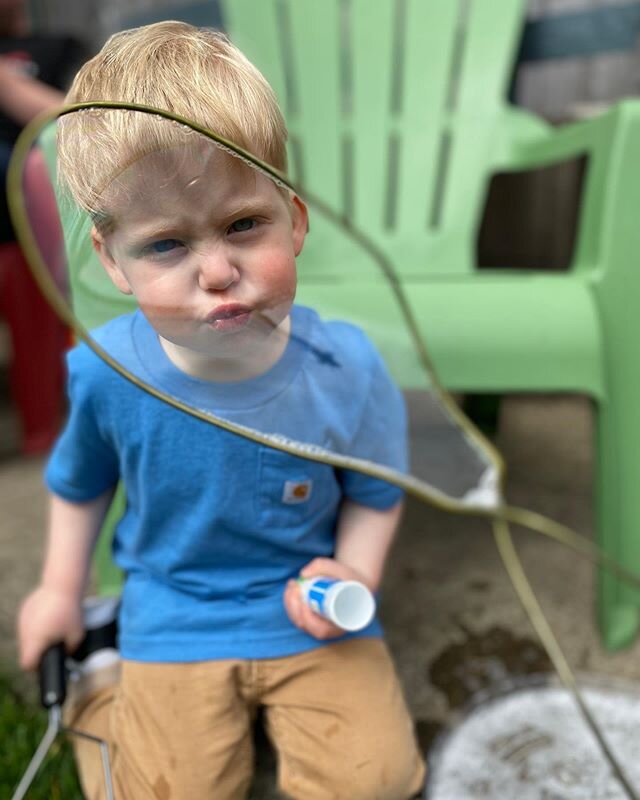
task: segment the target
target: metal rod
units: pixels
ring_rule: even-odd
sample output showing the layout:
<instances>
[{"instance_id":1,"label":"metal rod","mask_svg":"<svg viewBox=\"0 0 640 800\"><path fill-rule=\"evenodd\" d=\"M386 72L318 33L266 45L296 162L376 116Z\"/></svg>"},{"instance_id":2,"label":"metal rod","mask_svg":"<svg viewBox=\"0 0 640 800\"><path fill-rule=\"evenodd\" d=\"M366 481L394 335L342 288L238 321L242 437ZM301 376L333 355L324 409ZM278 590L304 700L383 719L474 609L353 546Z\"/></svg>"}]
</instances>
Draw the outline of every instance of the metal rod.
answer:
<instances>
[{"instance_id":1,"label":"metal rod","mask_svg":"<svg viewBox=\"0 0 640 800\"><path fill-rule=\"evenodd\" d=\"M105 793L106 800L114 800L114 795L112 777L110 766L108 743L103 739L74 728L63 727L59 730L65 734L86 740L96 744L100 747L105 789Z\"/></svg>"},{"instance_id":2,"label":"metal rod","mask_svg":"<svg viewBox=\"0 0 640 800\"><path fill-rule=\"evenodd\" d=\"M23 800L50 748L57 736L61 728L61 709L59 705L50 707L48 717L49 720L47 729L19 784L12 797L12 800Z\"/></svg>"}]
</instances>

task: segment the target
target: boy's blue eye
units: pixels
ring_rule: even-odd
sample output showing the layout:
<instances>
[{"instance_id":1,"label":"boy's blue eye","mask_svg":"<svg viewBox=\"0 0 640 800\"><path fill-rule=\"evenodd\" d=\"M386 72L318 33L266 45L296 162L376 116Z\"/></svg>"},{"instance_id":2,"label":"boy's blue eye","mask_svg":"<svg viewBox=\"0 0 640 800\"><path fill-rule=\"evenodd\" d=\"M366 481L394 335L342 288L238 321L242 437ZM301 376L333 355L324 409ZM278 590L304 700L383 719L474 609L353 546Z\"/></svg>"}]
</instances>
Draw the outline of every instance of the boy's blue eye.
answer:
<instances>
[{"instance_id":1,"label":"boy's blue eye","mask_svg":"<svg viewBox=\"0 0 640 800\"><path fill-rule=\"evenodd\" d=\"M237 220L230 225L230 231L235 232L246 232L250 230L255 226L256 222L253 218L243 218L238 220Z\"/></svg>"},{"instance_id":2,"label":"boy's blue eye","mask_svg":"<svg viewBox=\"0 0 640 800\"><path fill-rule=\"evenodd\" d=\"M147 251L152 254L165 254L181 246L181 242L175 239L165 239L154 242L147 246Z\"/></svg>"}]
</instances>

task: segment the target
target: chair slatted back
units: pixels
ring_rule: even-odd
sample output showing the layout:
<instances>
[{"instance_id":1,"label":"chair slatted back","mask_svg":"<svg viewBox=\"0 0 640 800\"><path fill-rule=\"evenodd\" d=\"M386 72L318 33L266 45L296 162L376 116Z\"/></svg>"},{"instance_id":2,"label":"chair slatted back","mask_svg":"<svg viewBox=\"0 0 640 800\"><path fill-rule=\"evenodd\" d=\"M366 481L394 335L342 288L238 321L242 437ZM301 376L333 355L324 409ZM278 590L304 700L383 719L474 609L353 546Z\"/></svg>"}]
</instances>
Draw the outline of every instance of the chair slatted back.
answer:
<instances>
[{"instance_id":1,"label":"chair slatted back","mask_svg":"<svg viewBox=\"0 0 640 800\"><path fill-rule=\"evenodd\" d=\"M397 263L403 274L419 276L429 272L465 272L471 269L475 228L486 188L486 181L509 130L505 98L522 22L522 0L259 0L222 0L223 19L230 36L267 77L278 96L290 130L289 156L291 177L375 239ZM340 269L326 263L324 270Z\"/></svg>"}]
</instances>

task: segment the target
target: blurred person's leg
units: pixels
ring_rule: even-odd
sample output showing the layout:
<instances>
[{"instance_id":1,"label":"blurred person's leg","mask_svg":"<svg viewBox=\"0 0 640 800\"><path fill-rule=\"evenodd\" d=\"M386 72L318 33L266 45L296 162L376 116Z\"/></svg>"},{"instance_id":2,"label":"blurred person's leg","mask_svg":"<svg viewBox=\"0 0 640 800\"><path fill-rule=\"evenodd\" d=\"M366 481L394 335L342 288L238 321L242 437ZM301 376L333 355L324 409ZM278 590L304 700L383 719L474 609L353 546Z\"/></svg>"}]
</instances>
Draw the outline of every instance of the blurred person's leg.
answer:
<instances>
[{"instance_id":1,"label":"blurred person's leg","mask_svg":"<svg viewBox=\"0 0 640 800\"><path fill-rule=\"evenodd\" d=\"M38 289L18 244L14 242L0 243L0 312L7 322L11 334L12 356L10 371L11 392L19 413L22 426L22 452L30 454L44 452L51 446L58 432L62 415L64 391L64 352L68 343L67 329L56 316Z\"/></svg>"},{"instance_id":2,"label":"blurred person's leg","mask_svg":"<svg viewBox=\"0 0 640 800\"><path fill-rule=\"evenodd\" d=\"M64 353L69 341L67 330L45 300L35 282L18 243L14 241L4 191L0 205L0 313L9 327L12 349L10 372L11 393L18 410L22 429L22 452L29 454L44 452L51 446L58 432L62 415L64 391ZM0 144L0 172L5 175L11 148ZM41 242L41 247L46 247L46 243Z\"/></svg>"}]
</instances>

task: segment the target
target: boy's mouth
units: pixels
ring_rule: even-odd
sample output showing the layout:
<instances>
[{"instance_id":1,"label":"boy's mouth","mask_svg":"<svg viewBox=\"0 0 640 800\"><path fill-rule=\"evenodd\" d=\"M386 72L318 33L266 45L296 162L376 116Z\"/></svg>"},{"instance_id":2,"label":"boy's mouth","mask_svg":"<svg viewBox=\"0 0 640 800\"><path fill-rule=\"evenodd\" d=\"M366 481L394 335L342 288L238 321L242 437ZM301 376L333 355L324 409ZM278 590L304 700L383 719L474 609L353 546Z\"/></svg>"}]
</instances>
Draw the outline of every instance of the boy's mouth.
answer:
<instances>
[{"instance_id":1,"label":"boy's mouth","mask_svg":"<svg viewBox=\"0 0 640 800\"><path fill-rule=\"evenodd\" d=\"M228 331L237 329L242 327L248 323L253 308L239 304L226 304L218 307L206 317L206 322L213 328L218 331Z\"/></svg>"}]
</instances>

